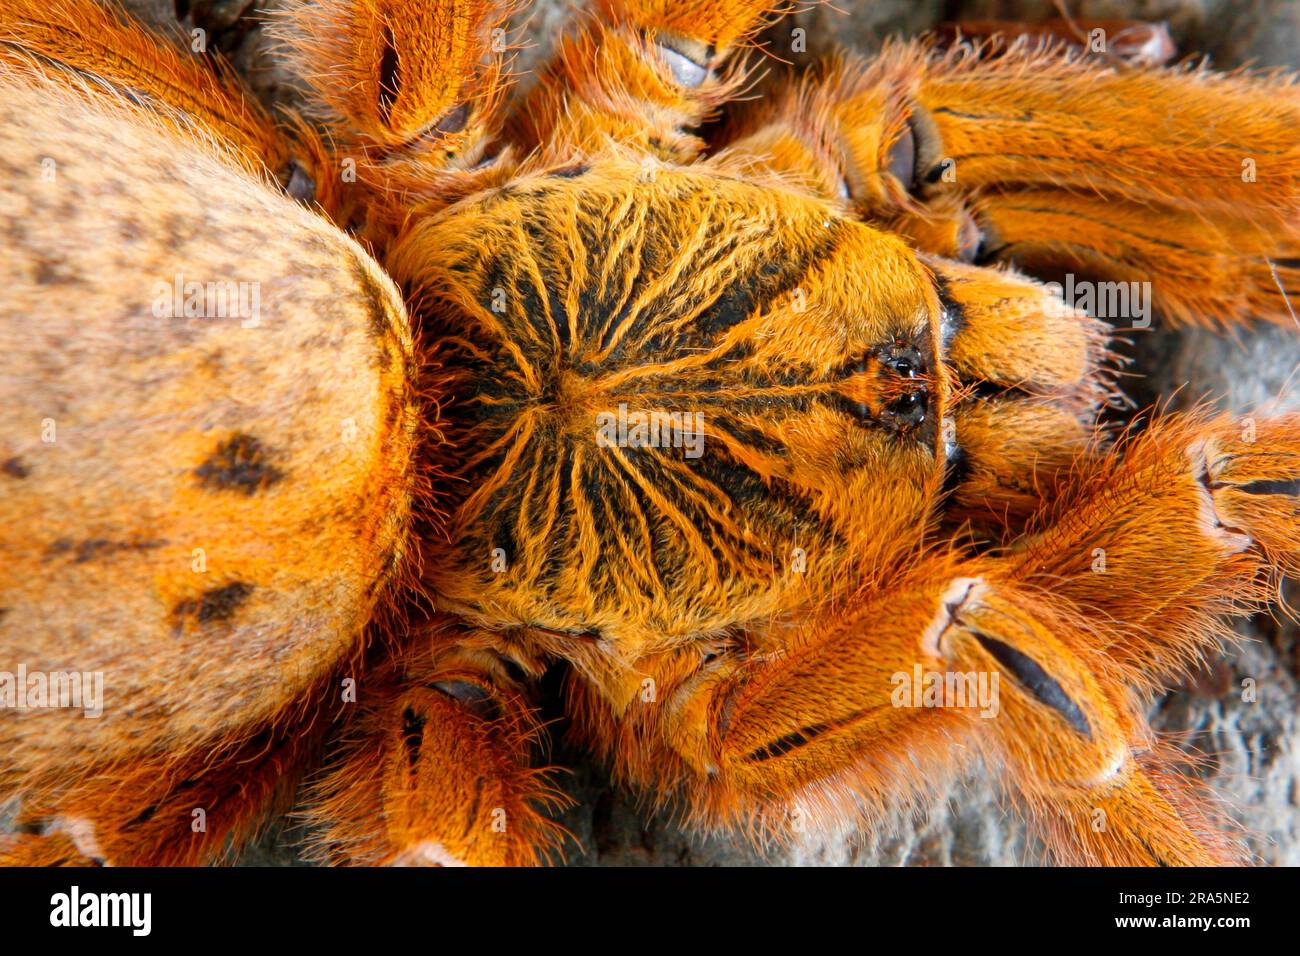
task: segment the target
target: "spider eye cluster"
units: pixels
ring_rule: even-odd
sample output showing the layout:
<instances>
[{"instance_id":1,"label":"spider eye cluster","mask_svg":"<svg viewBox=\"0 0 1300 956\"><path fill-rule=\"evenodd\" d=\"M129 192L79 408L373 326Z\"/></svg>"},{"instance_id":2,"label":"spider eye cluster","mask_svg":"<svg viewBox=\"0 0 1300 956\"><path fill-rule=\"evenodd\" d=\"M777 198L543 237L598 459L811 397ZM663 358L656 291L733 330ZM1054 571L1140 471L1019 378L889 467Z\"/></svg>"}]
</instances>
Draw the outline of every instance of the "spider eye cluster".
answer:
<instances>
[{"instance_id":1,"label":"spider eye cluster","mask_svg":"<svg viewBox=\"0 0 1300 956\"><path fill-rule=\"evenodd\" d=\"M893 397L883 404L873 416L866 405L859 405L859 413L896 431L911 433L927 422L930 408L929 384L927 379L928 363L920 350L913 345L901 342L892 342L875 349L857 365L856 372L865 373L874 369L888 384Z\"/></svg>"},{"instance_id":2,"label":"spider eye cluster","mask_svg":"<svg viewBox=\"0 0 1300 956\"><path fill-rule=\"evenodd\" d=\"M928 416L930 401L928 385L919 378L925 374L926 368L923 358L918 350L908 345L891 345L882 350L881 360L883 365L901 379L913 384L912 388L886 405L882 412L882 419L889 425L900 430L912 430L924 424Z\"/></svg>"},{"instance_id":3,"label":"spider eye cluster","mask_svg":"<svg viewBox=\"0 0 1300 956\"><path fill-rule=\"evenodd\" d=\"M903 378L912 379L924 374L926 369L924 360L919 351L910 345L894 344L881 349L881 359L882 363Z\"/></svg>"},{"instance_id":4,"label":"spider eye cluster","mask_svg":"<svg viewBox=\"0 0 1300 956\"><path fill-rule=\"evenodd\" d=\"M894 400L884 408L884 419L899 429L912 429L924 423L928 412L928 394L923 388Z\"/></svg>"}]
</instances>

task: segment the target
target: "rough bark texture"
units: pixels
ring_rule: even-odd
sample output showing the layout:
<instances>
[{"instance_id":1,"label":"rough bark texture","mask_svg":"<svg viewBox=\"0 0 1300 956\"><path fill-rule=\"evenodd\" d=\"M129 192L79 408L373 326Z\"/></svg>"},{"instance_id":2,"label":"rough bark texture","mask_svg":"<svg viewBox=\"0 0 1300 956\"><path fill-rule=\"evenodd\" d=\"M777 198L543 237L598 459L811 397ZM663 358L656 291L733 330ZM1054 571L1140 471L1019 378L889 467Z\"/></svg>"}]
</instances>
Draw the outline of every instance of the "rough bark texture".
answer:
<instances>
[{"instance_id":1,"label":"rough bark texture","mask_svg":"<svg viewBox=\"0 0 1300 956\"><path fill-rule=\"evenodd\" d=\"M634 799L613 789L600 769L559 744L553 757L575 768L567 786L579 804L562 818L576 838L566 858L576 865L898 865L1016 865L1042 862L1042 850L999 796L995 782L977 768L960 784L938 788L924 820L899 820L889 834L808 835L794 846L765 854L725 837L693 838L665 819L639 813ZM1154 724L1209 755L1205 771L1253 834L1252 843L1263 862L1300 865L1300 809L1297 802L1297 707L1300 666L1296 627L1278 614L1241 624L1242 645L1226 652L1193 686L1170 693L1153 707ZM1277 397L1300 360L1300 329L1256 328L1229 339L1206 332L1153 330L1134 344L1135 371L1145 376L1127 387L1139 404L1178 392L1174 408L1208 395L1231 409L1248 410ZM1300 4L1290 0L1070 0L1068 11L1078 17L1167 20L1181 52L1203 51L1224 69L1251 61L1264 66L1295 67L1300 28ZM944 19L998 18L1032 20L1057 15L1053 0L837 0L835 8L820 6L775 25L767 35L775 50L788 58L789 30L804 27L810 57L838 43L871 50L890 34L913 35ZM203 24L266 99L292 98L283 75L268 58L254 0L126 0L141 18L156 23ZM517 64L524 71L536 66L570 13L564 0L539 0L522 29L527 48ZM282 831L276 830L244 858L247 863L291 865L297 860ZM1257 682L1258 702L1244 703L1240 687L1247 677Z\"/></svg>"}]
</instances>

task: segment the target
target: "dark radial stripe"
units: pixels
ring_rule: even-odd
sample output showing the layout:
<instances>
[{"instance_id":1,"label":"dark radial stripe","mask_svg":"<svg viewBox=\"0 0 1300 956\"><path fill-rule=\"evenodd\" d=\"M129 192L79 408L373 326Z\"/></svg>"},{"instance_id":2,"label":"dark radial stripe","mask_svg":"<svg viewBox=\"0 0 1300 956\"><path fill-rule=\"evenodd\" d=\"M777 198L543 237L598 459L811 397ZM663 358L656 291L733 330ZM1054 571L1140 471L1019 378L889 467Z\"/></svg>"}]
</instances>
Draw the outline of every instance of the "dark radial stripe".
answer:
<instances>
[{"instance_id":1,"label":"dark radial stripe","mask_svg":"<svg viewBox=\"0 0 1300 956\"><path fill-rule=\"evenodd\" d=\"M712 430L723 429L740 444L764 456L783 459L788 457L789 449L782 441L769 435L758 428L748 425L733 417L724 415L721 422L716 415L709 425Z\"/></svg>"},{"instance_id":2,"label":"dark radial stripe","mask_svg":"<svg viewBox=\"0 0 1300 956\"><path fill-rule=\"evenodd\" d=\"M584 472L582 484L585 508L595 526L594 530L601 543L601 553L609 559L590 563L586 584L591 589L614 587L618 590L625 589L631 582L622 577L617 581L607 572L611 564L616 561L622 566L631 569L636 565L619 559L619 543L609 539L613 535L624 535L635 519L626 509L626 497L617 486L610 467L604 463L596 461L588 464ZM664 557L660 548L653 547L643 559L652 565Z\"/></svg>"},{"instance_id":3,"label":"dark radial stripe","mask_svg":"<svg viewBox=\"0 0 1300 956\"><path fill-rule=\"evenodd\" d=\"M534 324L544 323L549 314L549 327L546 331L558 347L558 355L566 355L569 349L569 332L567 311L559 294L561 284L552 270L552 265L563 256L564 250L560 249L549 235L551 225L532 217L524 219L523 228L529 240L529 253L544 277L544 287L540 291L530 285L530 293L536 297L536 313L533 317ZM545 298L545 309L542 300L543 294Z\"/></svg>"},{"instance_id":4,"label":"dark radial stripe","mask_svg":"<svg viewBox=\"0 0 1300 956\"><path fill-rule=\"evenodd\" d=\"M694 477L715 489L720 503L735 506L765 502L774 507L769 517L765 516L772 526L770 530L777 531L793 530L794 524L811 519L811 512L803 507L793 508L794 503L806 504L802 498L781 493L789 491L789 485L778 479L768 480L748 465L719 448L706 448L705 454L693 463Z\"/></svg>"},{"instance_id":5,"label":"dark radial stripe","mask_svg":"<svg viewBox=\"0 0 1300 956\"><path fill-rule=\"evenodd\" d=\"M547 290L549 306L556 336L560 346L560 355L569 356L571 349L570 316L564 300L560 293L560 286L556 283L550 282Z\"/></svg>"},{"instance_id":6,"label":"dark radial stripe","mask_svg":"<svg viewBox=\"0 0 1300 956\"><path fill-rule=\"evenodd\" d=\"M520 555L519 541L516 536L519 525L520 501L517 488L510 486L497 492L490 500L485 509L488 522L490 546L494 549L499 548L503 552L507 568L513 573Z\"/></svg>"},{"instance_id":7,"label":"dark radial stripe","mask_svg":"<svg viewBox=\"0 0 1300 956\"><path fill-rule=\"evenodd\" d=\"M608 282L612 297L581 317L584 339L590 343L598 342L602 352L610 349L617 331L627 319L648 276L657 275L656 263L663 264L672 260L668 250L674 250L679 238L666 230L664 217L650 213L643 220L636 245L614 260L615 267ZM596 275L605 268L609 253L605 240L593 236L593 242L586 246L589 274ZM636 277L624 294L629 269ZM612 353L615 360L622 357L620 349ZM654 315L652 307L645 310Z\"/></svg>"},{"instance_id":8,"label":"dark radial stripe","mask_svg":"<svg viewBox=\"0 0 1300 956\"><path fill-rule=\"evenodd\" d=\"M509 332L514 345L522 351L527 361L536 369L547 367L555 340L553 329L548 321L542 303L543 290L539 290L530 277L517 265L521 254L516 250L496 256L488 268L481 294L482 300Z\"/></svg>"},{"instance_id":9,"label":"dark radial stripe","mask_svg":"<svg viewBox=\"0 0 1300 956\"><path fill-rule=\"evenodd\" d=\"M566 442L558 455L556 483L557 481L560 514L556 516L551 529L552 544L541 557L535 580L549 597L553 596L557 575L570 557L571 545L576 539L573 524L573 515L568 499L572 485L575 457L572 445Z\"/></svg>"},{"instance_id":10,"label":"dark radial stripe","mask_svg":"<svg viewBox=\"0 0 1300 956\"><path fill-rule=\"evenodd\" d=\"M734 326L771 307L776 300L790 297L813 266L832 257L843 240L844 224L836 219L820 238L791 259L763 262L758 269L739 276L722 288L717 297L684 329L688 332L698 333L706 345L712 344ZM646 351L654 355L674 344L655 336L647 340Z\"/></svg>"},{"instance_id":11,"label":"dark radial stripe","mask_svg":"<svg viewBox=\"0 0 1300 956\"><path fill-rule=\"evenodd\" d=\"M635 572L635 584L647 598L653 598L657 588L662 588L662 552L655 547L656 534L662 523L662 518L647 497L643 489L620 470L614 467L605 467L602 473L617 496L617 507L613 509L607 507L606 511L622 520L615 533L629 538L634 548L642 545L641 537L643 533L649 540L647 546L649 554L645 555L649 565L644 574L634 565L630 565Z\"/></svg>"}]
</instances>

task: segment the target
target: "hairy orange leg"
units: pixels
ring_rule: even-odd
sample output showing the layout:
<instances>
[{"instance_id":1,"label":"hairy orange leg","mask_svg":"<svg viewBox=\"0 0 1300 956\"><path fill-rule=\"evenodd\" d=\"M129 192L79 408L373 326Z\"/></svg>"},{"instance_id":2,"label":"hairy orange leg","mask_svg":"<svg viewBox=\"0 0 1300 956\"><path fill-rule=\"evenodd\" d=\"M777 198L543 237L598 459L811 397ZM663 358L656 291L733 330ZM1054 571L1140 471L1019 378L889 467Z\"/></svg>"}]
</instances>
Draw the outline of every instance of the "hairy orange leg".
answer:
<instances>
[{"instance_id":1,"label":"hairy orange leg","mask_svg":"<svg viewBox=\"0 0 1300 956\"><path fill-rule=\"evenodd\" d=\"M283 14L276 27L285 52L306 79L317 118L328 124L339 143L361 145L386 158L436 155L444 163L481 137L487 112L483 101L496 92L501 79L502 36L507 5L487 0L433 0L413 4L392 0L299 0Z\"/></svg>"},{"instance_id":2,"label":"hairy orange leg","mask_svg":"<svg viewBox=\"0 0 1300 956\"><path fill-rule=\"evenodd\" d=\"M1172 321L1190 325L1214 325L1228 320L1260 317L1291 325L1300 287L1300 239L1293 226L1266 227L1251 216L1146 206L1106 197L1041 190L1027 190L987 199L979 218L997 245L988 251L994 258L1010 260L1034 274L1069 276L1061 290L1078 300L1085 291L1093 300L1089 307L1121 328L1145 328L1152 322L1152 304Z\"/></svg>"},{"instance_id":3,"label":"hairy orange leg","mask_svg":"<svg viewBox=\"0 0 1300 956\"><path fill-rule=\"evenodd\" d=\"M627 145L644 154L678 162L691 162L704 147L692 130L743 82L732 54L786 4L769 0L724 0L710 4L680 3L669 0L600 0L599 15L577 33L563 39L536 84L511 117L507 139L525 150L541 149L554 158L598 150L612 143Z\"/></svg>"},{"instance_id":4,"label":"hairy orange leg","mask_svg":"<svg viewBox=\"0 0 1300 956\"><path fill-rule=\"evenodd\" d=\"M168 38L155 35L111 2L95 0L9 0L0 7L0 62L17 69L38 70L64 82L77 84L88 93L114 95L152 107L175 110L237 152L249 165L264 165L293 191L305 190L309 144L294 146L245 88L233 69L222 60L185 49Z\"/></svg>"},{"instance_id":5,"label":"hairy orange leg","mask_svg":"<svg viewBox=\"0 0 1300 956\"><path fill-rule=\"evenodd\" d=\"M1084 421L1068 408L1052 400L1013 395L974 396L955 405L950 422L956 446L950 461L946 484L951 492L943 515L950 528L969 521L972 530L1004 542L1017 535L1028 519L1069 484L1074 463L1097 440Z\"/></svg>"},{"instance_id":6,"label":"hairy orange leg","mask_svg":"<svg viewBox=\"0 0 1300 956\"><path fill-rule=\"evenodd\" d=\"M96 767L77 776L75 781L46 787L31 781L17 817L15 834L0 836L0 865L19 866L74 865L187 866L226 862L266 824L290 808L301 771L321 739L320 728L308 719L303 726L271 728L233 746L210 747Z\"/></svg>"},{"instance_id":7,"label":"hairy orange leg","mask_svg":"<svg viewBox=\"0 0 1300 956\"><path fill-rule=\"evenodd\" d=\"M1050 278L1077 269L1081 279L1151 282L1155 309L1177 322L1236 322L1255 316L1291 323L1287 295L1300 284L1297 270L1300 151L1289 132L1300 122L1300 99L1288 78L1167 69L1120 69L1063 55L1018 48L986 61L965 47L942 57L919 44L892 46L870 63L847 54L830 59L808 77L787 83L774 93L775 110L751 110L737 117L730 152L737 160L765 164L855 206L863 217L907 236L924 251L967 260L1012 262ZM1150 320L1146 314L1111 317L1126 325ZM1230 141L1217 130L1232 128Z\"/></svg>"},{"instance_id":8,"label":"hairy orange leg","mask_svg":"<svg viewBox=\"0 0 1300 956\"><path fill-rule=\"evenodd\" d=\"M940 43L946 46L973 40L984 44L979 55L986 57L998 56L1016 41L1033 46L1043 47L1064 45L1073 52L1138 66L1159 66L1169 63L1177 52L1166 23L1129 20L1102 20L1067 18L1055 18L1036 23L996 20L943 23L934 32Z\"/></svg>"},{"instance_id":9,"label":"hairy orange leg","mask_svg":"<svg viewBox=\"0 0 1300 956\"><path fill-rule=\"evenodd\" d=\"M396 0L297 0L274 19L272 29L286 59L308 83L307 112L328 131L332 152L327 173L332 193L338 197L331 212L339 223L359 234L382 259L386 243L405 220L412 196L443 207L460 197L506 180L514 168L509 156L494 164L484 159L503 118L498 105L507 88L505 22L512 4L490 0L433 0L412 4Z\"/></svg>"},{"instance_id":10,"label":"hairy orange leg","mask_svg":"<svg viewBox=\"0 0 1300 956\"><path fill-rule=\"evenodd\" d=\"M1233 322L1255 317L1292 322L1286 295L1300 283L1295 265L1300 184L1295 165L1300 152L1289 132L1300 119L1300 102L1290 80L1176 70L1123 70L1027 52L1015 58L984 63L959 55L931 65L913 95L912 128L917 131L921 199L951 191L967 196L984 231L982 258L1014 261L1038 273L1053 275L1078 269L1082 278L1149 282L1156 309L1177 323ZM1107 316L1122 325L1148 323L1151 315L1131 306L1127 315ZM1233 128L1230 140L1217 130Z\"/></svg>"},{"instance_id":11,"label":"hairy orange leg","mask_svg":"<svg viewBox=\"0 0 1300 956\"><path fill-rule=\"evenodd\" d=\"M1223 631L1222 615L1257 610L1271 598L1275 574L1300 572L1300 416L1292 414L1269 418L1207 419L1203 416L1171 418L1122 443L1116 453L1078 465L1072 492L1059 498L1040 518L1024 546L1006 558L1017 578L1107 616L1114 631L1108 653L1124 670L1128 682L1151 689L1164 677L1186 672Z\"/></svg>"},{"instance_id":12,"label":"hairy orange leg","mask_svg":"<svg viewBox=\"0 0 1300 956\"><path fill-rule=\"evenodd\" d=\"M780 829L782 812L883 815L888 805L916 801L930 780L964 750L1000 767L1061 861L1088 864L1226 864L1244 858L1207 789L1175 768L1179 757L1146 727L1139 702L1167 676L1187 669L1217 642L1223 615L1253 612L1268 599L1270 573L1295 571L1300 555L1300 419L1295 415L1251 421L1171 419L1081 469L1080 491L1043 517L1043 528L1017 553L963 561L938 557L920 565L887 594L869 594L842 613L822 613L787 632L756 633L754 646L783 646L781 653L728 657L663 671L664 703L636 710L613 736L612 753L621 772L633 781L677 783L707 823L741 820ZM965 692L966 703L939 695L936 707L897 691L914 684L919 674ZM976 699L979 678L998 675L996 716Z\"/></svg>"},{"instance_id":13,"label":"hairy orange leg","mask_svg":"<svg viewBox=\"0 0 1300 956\"><path fill-rule=\"evenodd\" d=\"M1104 367L1108 356L1102 324L1063 303L1050 287L1012 272L928 257L924 260L936 279L945 312L946 364L962 385L947 423L949 456L948 486L952 493L944 514L952 522L970 520L977 526L1018 532L1024 521L1060 492L1073 464L1095 439L1095 418L1102 405L1112 399Z\"/></svg>"},{"instance_id":14,"label":"hairy orange leg","mask_svg":"<svg viewBox=\"0 0 1300 956\"><path fill-rule=\"evenodd\" d=\"M1256 612L1269 602L1279 573L1295 574L1300 567L1300 416L1232 420L1197 416L1160 421L1112 453L1079 466L1072 493L1055 502L1026 546L999 563L998 578L1013 580L1106 624L1086 642L1104 652L1108 667L1118 681L1141 692L1155 692L1169 677L1186 675L1226 635L1225 616ZM1031 800L1031 807L1046 826L1053 844L1066 843L1076 855L1095 841L1078 815L1058 814L1041 801ZM1153 787L1167 790L1175 779L1156 745L1148 751ZM1195 791L1173 787L1173 805L1181 815L1200 812ZM1151 799L1137 791L1123 799L1147 806ZM1103 853L1098 862L1123 862Z\"/></svg>"},{"instance_id":15,"label":"hairy orange leg","mask_svg":"<svg viewBox=\"0 0 1300 956\"><path fill-rule=\"evenodd\" d=\"M316 828L315 853L324 862L377 865L525 865L543 862L565 831L546 816L547 809L563 805L566 798L549 784L546 770L531 766L541 729L503 659L469 637L437 652L408 655L363 681L358 689L358 713L349 718L343 748L308 793L305 819Z\"/></svg>"},{"instance_id":16,"label":"hairy orange leg","mask_svg":"<svg viewBox=\"0 0 1300 956\"><path fill-rule=\"evenodd\" d=\"M826 826L858 821L881 826L901 808L921 806L927 789L977 757L1003 771L1009 787L1036 819L1058 861L1079 864L1229 864L1242 854L1224 832L1204 787L1175 771L1170 755L1154 740L1118 671L1103 651L1106 638L1075 608L998 577L998 563L937 560L921 565L887 595L870 596L842 613L816 615L781 638L788 648L777 655L739 660L723 657L677 680L662 702L635 714L613 744L618 769L633 782L676 785L702 824L727 825L744 822L760 833L781 838L794 822Z\"/></svg>"}]
</instances>

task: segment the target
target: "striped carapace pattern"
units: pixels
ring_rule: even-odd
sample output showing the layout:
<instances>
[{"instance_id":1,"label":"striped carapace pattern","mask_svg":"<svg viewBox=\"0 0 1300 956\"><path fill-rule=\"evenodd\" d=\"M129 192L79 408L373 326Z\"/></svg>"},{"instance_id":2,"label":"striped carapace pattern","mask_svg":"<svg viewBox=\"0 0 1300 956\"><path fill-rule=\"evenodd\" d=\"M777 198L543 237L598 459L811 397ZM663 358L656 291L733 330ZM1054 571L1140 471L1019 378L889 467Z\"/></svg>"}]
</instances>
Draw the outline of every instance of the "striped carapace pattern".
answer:
<instances>
[{"instance_id":1,"label":"striped carapace pattern","mask_svg":"<svg viewBox=\"0 0 1300 956\"><path fill-rule=\"evenodd\" d=\"M436 356L454 380L442 404L453 451L442 465L461 479L451 525L454 558L432 561L432 584L441 595L519 623L589 632L637 625L692 633L768 612L769 602L786 587L804 587L808 562L838 562L862 553L867 529L850 501L855 488L897 483L915 507L889 519L924 524L925 490L933 478L942 380L933 367L937 344L933 287L921 267L892 240L793 192L761 189L721 175L608 164L527 177L457 207L454 231L432 219L396 254L417 294Z\"/></svg>"}]
</instances>

